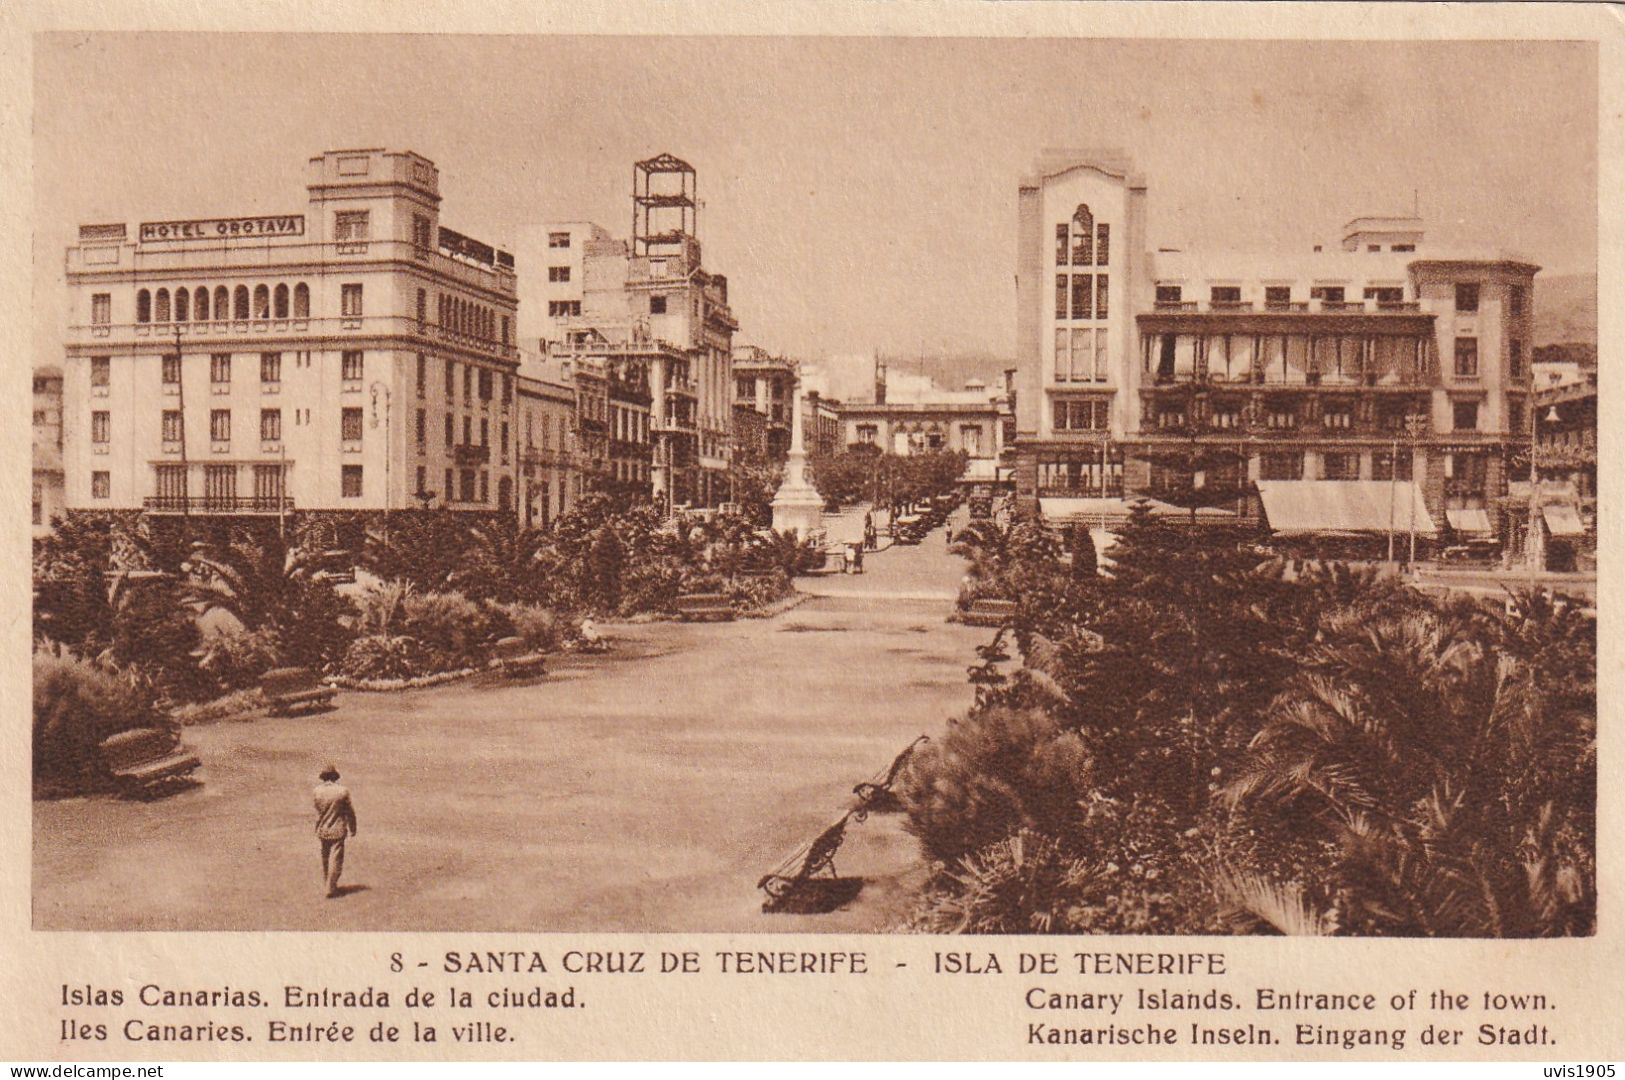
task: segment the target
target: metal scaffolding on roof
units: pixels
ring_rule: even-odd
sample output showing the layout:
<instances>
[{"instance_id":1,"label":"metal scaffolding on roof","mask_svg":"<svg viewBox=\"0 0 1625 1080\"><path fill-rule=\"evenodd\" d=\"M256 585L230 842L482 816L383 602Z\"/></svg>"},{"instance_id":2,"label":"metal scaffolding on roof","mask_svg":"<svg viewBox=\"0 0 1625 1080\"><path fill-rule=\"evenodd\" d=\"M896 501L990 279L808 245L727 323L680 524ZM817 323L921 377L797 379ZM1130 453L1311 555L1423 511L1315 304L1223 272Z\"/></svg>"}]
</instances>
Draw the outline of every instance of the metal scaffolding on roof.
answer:
<instances>
[{"instance_id":1,"label":"metal scaffolding on roof","mask_svg":"<svg viewBox=\"0 0 1625 1080\"><path fill-rule=\"evenodd\" d=\"M634 164L632 239L634 254L646 255L680 245L687 239L697 237L697 171L688 163L666 152Z\"/></svg>"}]
</instances>

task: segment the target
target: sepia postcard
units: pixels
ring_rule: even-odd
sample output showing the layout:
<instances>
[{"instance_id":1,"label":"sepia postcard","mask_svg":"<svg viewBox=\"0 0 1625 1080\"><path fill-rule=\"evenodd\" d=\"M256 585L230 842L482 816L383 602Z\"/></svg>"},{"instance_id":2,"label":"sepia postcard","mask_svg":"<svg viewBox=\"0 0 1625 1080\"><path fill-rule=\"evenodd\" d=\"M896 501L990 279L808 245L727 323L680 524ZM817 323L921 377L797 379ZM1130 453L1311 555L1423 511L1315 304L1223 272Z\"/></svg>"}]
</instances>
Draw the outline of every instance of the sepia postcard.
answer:
<instances>
[{"instance_id":1,"label":"sepia postcard","mask_svg":"<svg viewBox=\"0 0 1625 1080\"><path fill-rule=\"evenodd\" d=\"M31 379L29 573L10 574L0 1047L21 1062L687 1059L1521 1061L1574 1065L1620 1057L1619 773L1603 729L1619 712L1600 369L1619 349L1622 151L1621 25L1603 5L938 3L911 5L486 6L236 8L38 5L5 14L10 385ZM5 438L8 490L20 493L21 426Z\"/></svg>"}]
</instances>

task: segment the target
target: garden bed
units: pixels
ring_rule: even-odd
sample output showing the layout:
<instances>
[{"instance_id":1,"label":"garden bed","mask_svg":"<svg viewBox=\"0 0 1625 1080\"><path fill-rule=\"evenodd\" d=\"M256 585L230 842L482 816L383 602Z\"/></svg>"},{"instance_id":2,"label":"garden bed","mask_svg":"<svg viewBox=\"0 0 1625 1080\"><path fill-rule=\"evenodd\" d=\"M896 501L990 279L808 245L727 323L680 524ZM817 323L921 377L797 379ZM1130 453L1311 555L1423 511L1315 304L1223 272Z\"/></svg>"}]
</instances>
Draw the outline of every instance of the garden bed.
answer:
<instances>
[{"instance_id":1,"label":"garden bed","mask_svg":"<svg viewBox=\"0 0 1625 1080\"><path fill-rule=\"evenodd\" d=\"M425 688L466 679L486 669L472 667L402 678L366 679L340 675L330 676L323 680L326 684L347 690L365 692L391 692Z\"/></svg>"}]
</instances>

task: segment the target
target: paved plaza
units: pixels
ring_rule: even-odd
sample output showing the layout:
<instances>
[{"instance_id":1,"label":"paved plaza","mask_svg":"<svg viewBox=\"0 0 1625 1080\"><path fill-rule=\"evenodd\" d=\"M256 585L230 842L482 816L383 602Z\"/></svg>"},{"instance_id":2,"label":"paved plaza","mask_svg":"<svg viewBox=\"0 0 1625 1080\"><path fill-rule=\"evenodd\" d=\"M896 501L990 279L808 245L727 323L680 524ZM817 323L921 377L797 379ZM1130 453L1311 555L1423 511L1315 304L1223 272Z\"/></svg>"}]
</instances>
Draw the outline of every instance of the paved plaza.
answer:
<instances>
[{"instance_id":1,"label":"paved plaza","mask_svg":"<svg viewBox=\"0 0 1625 1080\"><path fill-rule=\"evenodd\" d=\"M829 915L764 915L756 880L848 807L853 785L883 769L916 735L935 735L970 702L965 670L989 632L945 622L964 563L948 555L940 528L920 544L870 555L864 576L800 579L811 598L775 618L718 624L655 623L611 626L617 649L606 658L559 657L544 680L513 686L483 677L439 688L391 694L341 693L335 712L290 719L255 718L189 727L185 739L203 761L200 786L151 802L84 798L34 803L34 927L41 929L296 929L632 931L870 931L893 926L924 867L898 816L875 816L851 826L835 867L866 882L853 904ZM360 828L347 856L344 897L324 900L309 800L316 774L327 760L336 763L354 794Z\"/></svg>"}]
</instances>

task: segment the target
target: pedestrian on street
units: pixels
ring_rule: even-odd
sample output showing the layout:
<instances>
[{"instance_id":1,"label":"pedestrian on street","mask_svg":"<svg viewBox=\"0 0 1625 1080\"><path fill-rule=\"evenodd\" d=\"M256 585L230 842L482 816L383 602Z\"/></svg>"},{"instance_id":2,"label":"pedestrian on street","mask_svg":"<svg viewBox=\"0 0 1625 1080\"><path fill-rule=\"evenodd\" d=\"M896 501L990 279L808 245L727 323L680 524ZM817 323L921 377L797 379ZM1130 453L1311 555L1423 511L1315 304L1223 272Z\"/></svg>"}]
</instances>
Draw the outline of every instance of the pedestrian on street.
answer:
<instances>
[{"instance_id":1,"label":"pedestrian on street","mask_svg":"<svg viewBox=\"0 0 1625 1080\"><path fill-rule=\"evenodd\" d=\"M852 572L855 574L863 574L864 545L861 542L852 544L852 563L853 567Z\"/></svg>"},{"instance_id":2,"label":"pedestrian on street","mask_svg":"<svg viewBox=\"0 0 1625 1080\"><path fill-rule=\"evenodd\" d=\"M319 775L320 782L314 790L314 803L317 815L316 834L321 844L322 871L328 899L337 896L339 880L342 872L346 837L355 835L358 828L349 790L339 783L340 775L333 765L328 764Z\"/></svg>"}]
</instances>

